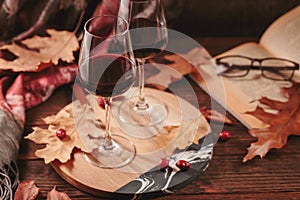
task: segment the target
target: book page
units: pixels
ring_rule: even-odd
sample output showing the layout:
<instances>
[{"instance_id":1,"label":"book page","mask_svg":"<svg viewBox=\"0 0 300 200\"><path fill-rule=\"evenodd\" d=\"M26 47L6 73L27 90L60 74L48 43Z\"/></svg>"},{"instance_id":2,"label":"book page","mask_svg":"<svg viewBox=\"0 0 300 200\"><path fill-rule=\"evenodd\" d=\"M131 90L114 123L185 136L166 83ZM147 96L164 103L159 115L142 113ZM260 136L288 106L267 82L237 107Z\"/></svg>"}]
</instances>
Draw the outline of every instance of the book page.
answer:
<instances>
[{"instance_id":1,"label":"book page","mask_svg":"<svg viewBox=\"0 0 300 200\"><path fill-rule=\"evenodd\" d=\"M262 76L260 70L250 70L247 76L242 77L230 78L223 77L223 79L226 79L229 84L233 85L238 87L240 91L238 92L244 93L249 99L251 101L257 100L263 96L266 96L275 100L281 101L285 101L287 99L280 94L280 87L287 87L291 85L289 82L283 81L276 81L268 79ZM274 55L262 46L256 43L249 42L238 46L217 56L218 57L229 55L242 55L254 58L274 57Z\"/></svg>"},{"instance_id":2,"label":"book page","mask_svg":"<svg viewBox=\"0 0 300 200\"><path fill-rule=\"evenodd\" d=\"M280 57L286 58L300 63L300 5L280 17L272 23L262 36L260 40L259 44L263 46L275 56ZM300 80L300 72L299 69L296 73L295 79Z\"/></svg>"}]
</instances>

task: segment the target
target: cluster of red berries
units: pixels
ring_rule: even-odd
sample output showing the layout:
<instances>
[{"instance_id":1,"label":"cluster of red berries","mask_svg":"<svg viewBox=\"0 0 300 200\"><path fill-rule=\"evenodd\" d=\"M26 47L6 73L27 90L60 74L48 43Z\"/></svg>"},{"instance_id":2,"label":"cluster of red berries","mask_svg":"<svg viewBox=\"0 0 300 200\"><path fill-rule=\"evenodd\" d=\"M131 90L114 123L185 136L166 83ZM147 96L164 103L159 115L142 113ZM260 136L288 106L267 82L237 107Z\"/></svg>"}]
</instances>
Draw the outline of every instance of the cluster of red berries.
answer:
<instances>
[{"instance_id":1,"label":"cluster of red berries","mask_svg":"<svg viewBox=\"0 0 300 200\"><path fill-rule=\"evenodd\" d=\"M190 167L190 163L187 161L183 160L179 160L176 162L176 166L182 171L187 171ZM231 133L228 131L221 131L219 137L220 141L224 141L222 142L229 140L231 137ZM169 160L166 158L162 158L158 164L158 168L161 169L165 169L169 167Z\"/></svg>"},{"instance_id":2,"label":"cluster of red berries","mask_svg":"<svg viewBox=\"0 0 300 200\"><path fill-rule=\"evenodd\" d=\"M176 166L182 171L187 171L190 167L190 163L187 161L183 160L179 160L176 162ZM162 158L158 164L158 168L162 170L163 169L165 169L169 167L169 160L166 158Z\"/></svg>"}]
</instances>

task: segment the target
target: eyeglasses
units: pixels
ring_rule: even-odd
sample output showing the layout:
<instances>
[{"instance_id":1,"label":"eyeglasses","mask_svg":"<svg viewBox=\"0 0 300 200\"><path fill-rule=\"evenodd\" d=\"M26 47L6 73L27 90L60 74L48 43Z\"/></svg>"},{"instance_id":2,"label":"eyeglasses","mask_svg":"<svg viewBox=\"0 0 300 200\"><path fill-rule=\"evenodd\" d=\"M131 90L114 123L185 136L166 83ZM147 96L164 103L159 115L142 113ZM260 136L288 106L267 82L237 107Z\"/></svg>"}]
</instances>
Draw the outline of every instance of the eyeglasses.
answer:
<instances>
[{"instance_id":1,"label":"eyeglasses","mask_svg":"<svg viewBox=\"0 0 300 200\"><path fill-rule=\"evenodd\" d=\"M216 63L218 66L218 70L219 70L218 74L227 77L243 77L248 74L250 70L260 70L263 77L274 80L291 80L294 74L294 70L299 70L299 64L293 61L281 58L271 57L259 59L257 58L251 58L246 56L238 55L231 55L227 56L216 58Z\"/></svg>"}]
</instances>

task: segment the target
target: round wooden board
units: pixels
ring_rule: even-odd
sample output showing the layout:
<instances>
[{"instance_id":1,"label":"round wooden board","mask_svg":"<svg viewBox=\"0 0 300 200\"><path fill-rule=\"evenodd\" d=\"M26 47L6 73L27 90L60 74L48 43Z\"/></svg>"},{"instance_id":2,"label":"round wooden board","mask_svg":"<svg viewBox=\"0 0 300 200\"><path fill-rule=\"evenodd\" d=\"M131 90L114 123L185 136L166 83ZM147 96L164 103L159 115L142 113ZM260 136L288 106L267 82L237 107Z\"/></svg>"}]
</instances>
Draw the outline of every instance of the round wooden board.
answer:
<instances>
[{"instance_id":1,"label":"round wooden board","mask_svg":"<svg viewBox=\"0 0 300 200\"><path fill-rule=\"evenodd\" d=\"M153 89L147 89L145 93L158 97L169 106L169 114L165 126L171 127L172 132L161 131L161 133L153 137L146 139L140 139L129 136L122 132L124 136L131 140L136 146L137 153L133 161L121 168L115 169L103 169L90 164L85 157L85 153L79 150L73 152L71 160L65 163L62 163L56 160L51 163L56 172L63 178L71 184L81 190L99 196L122 196L122 198L131 197L135 195L160 195L174 191L179 189L188 183L200 174L207 166L212 154L213 142L209 142L198 144L201 139L205 138L210 131L209 125L198 109L186 101L170 93ZM174 163L179 159L185 159L193 163L190 170L184 172L178 171ZM160 170L156 167L158 163L164 156L169 159L171 167L164 171ZM117 131L115 127L112 131ZM169 124L175 124L173 127Z\"/></svg>"}]
</instances>

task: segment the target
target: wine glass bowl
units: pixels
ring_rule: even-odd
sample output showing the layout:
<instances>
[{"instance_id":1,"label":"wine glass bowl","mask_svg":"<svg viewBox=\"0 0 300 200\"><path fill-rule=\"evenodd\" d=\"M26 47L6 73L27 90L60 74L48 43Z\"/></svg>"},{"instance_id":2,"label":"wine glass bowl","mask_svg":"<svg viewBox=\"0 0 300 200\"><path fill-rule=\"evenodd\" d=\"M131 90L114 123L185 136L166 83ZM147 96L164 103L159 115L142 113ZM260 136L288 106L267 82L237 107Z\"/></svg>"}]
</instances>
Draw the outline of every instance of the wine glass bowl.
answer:
<instances>
[{"instance_id":1,"label":"wine glass bowl","mask_svg":"<svg viewBox=\"0 0 300 200\"><path fill-rule=\"evenodd\" d=\"M136 72L134 58L128 32L128 22L121 17L109 15L93 17L85 23L85 29L79 59L79 70L78 77L80 85L90 94L98 98L100 97L104 99L105 107L105 131L103 136L98 138L98 146L90 153L86 155L87 160L92 164L99 167L108 168L116 168L121 167L129 163L134 157L136 152L135 147L129 140L120 134L112 134L110 130L110 123L112 98L119 96L126 92L131 87L134 82Z\"/></svg>"},{"instance_id":2,"label":"wine glass bowl","mask_svg":"<svg viewBox=\"0 0 300 200\"><path fill-rule=\"evenodd\" d=\"M132 41L133 51L134 49L135 58L140 62L145 61L150 58L154 57L167 47L166 46L168 41L167 25L166 21L162 2L159 0L131 0L130 3L129 23L130 33Z\"/></svg>"}]
</instances>

